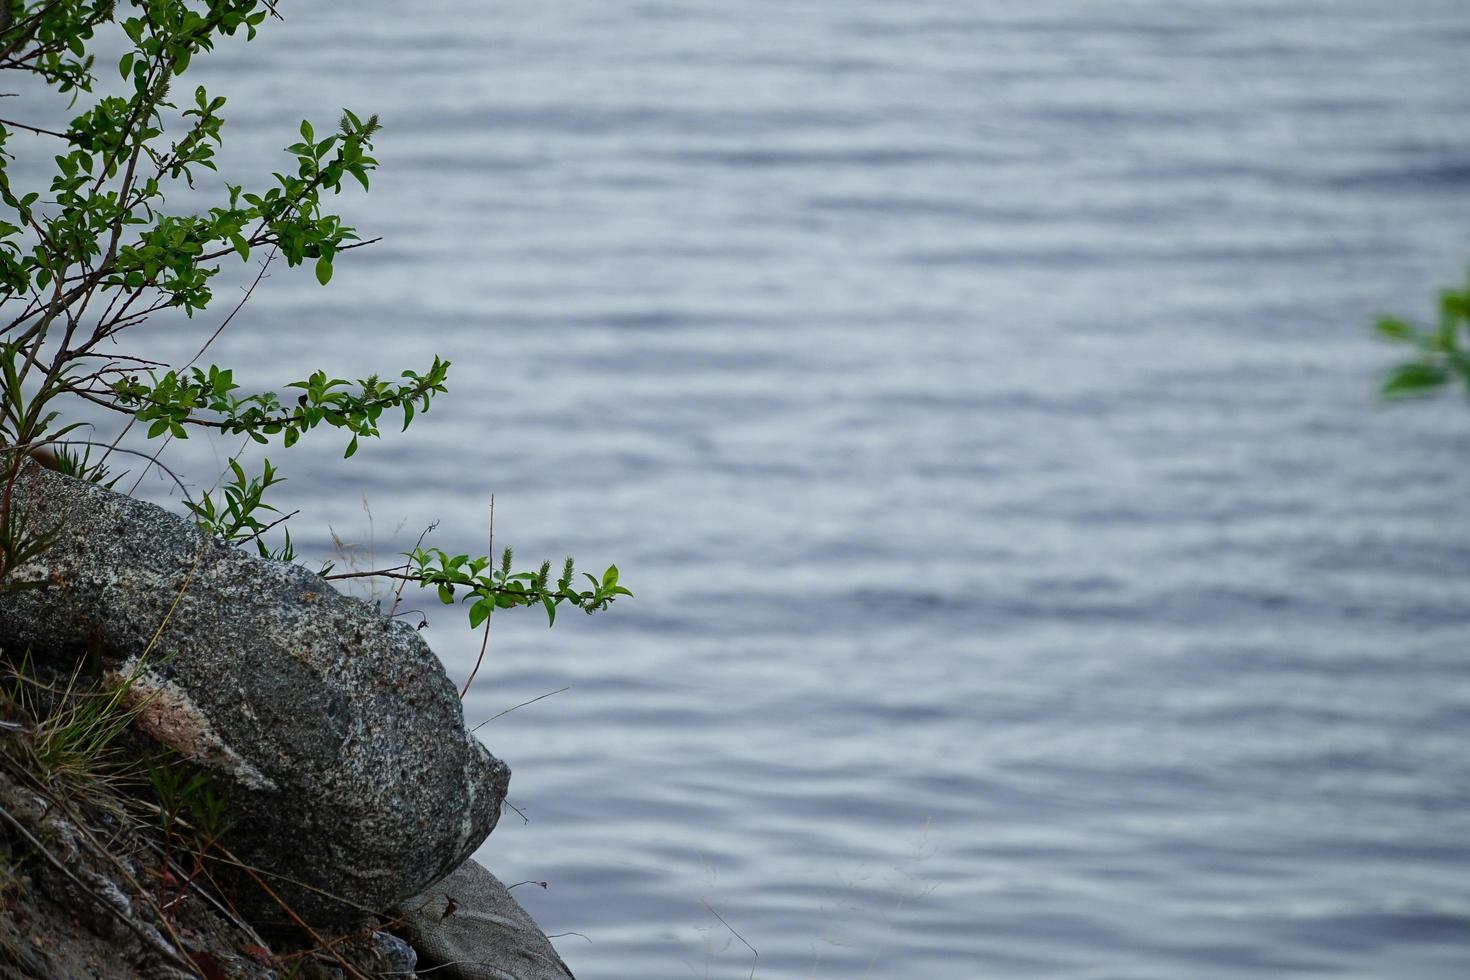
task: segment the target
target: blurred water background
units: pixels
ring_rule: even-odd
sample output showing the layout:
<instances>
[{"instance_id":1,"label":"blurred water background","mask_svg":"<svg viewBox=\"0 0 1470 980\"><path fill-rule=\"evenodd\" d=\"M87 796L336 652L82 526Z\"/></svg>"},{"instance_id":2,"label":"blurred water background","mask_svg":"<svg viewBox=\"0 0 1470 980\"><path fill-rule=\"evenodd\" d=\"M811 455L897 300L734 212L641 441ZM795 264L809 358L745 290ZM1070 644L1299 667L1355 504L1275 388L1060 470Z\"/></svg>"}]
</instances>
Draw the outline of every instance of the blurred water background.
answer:
<instances>
[{"instance_id":1,"label":"blurred water background","mask_svg":"<svg viewBox=\"0 0 1470 980\"><path fill-rule=\"evenodd\" d=\"M389 436L344 464L333 435L277 457L302 552L331 557L330 528L382 565L438 520L431 542L456 552L483 548L489 495L496 494L496 537L530 560L573 553L589 568L616 561L638 598L595 620L503 615L466 707L471 724L547 691L570 689L490 722L479 733L516 770L507 817L478 855L517 891L583 978L749 977L757 947L756 977L1465 977L1470 965L1470 410L1455 401L1387 410L1371 394L1393 353L1367 336L1375 311L1429 313L1433 288L1458 280L1470 256L1470 7L1461 0L1038 0L507 2L289 4L256 45L229 45L186 75L227 94L227 176L282 169L300 117L327 128L342 106L383 114L374 192L343 198L349 219L384 242L341 259L330 289L278 266L212 352L248 384L275 385L319 364L357 375L452 359L451 392L407 436ZM460 679L479 647L460 616L423 597L432 644ZM188 356L225 310L211 317L155 327L158 350ZM171 458L205 486L232 445L194 440Z\"/></svg>"}]
</instances>

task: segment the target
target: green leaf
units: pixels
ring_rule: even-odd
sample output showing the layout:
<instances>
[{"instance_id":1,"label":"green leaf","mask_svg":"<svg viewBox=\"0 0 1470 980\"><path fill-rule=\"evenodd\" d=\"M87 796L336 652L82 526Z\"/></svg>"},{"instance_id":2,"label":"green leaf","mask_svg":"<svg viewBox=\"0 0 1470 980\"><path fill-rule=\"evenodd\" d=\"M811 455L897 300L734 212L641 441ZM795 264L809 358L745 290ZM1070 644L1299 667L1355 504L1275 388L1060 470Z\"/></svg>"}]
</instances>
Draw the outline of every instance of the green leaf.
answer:
<instances>
[{"instance_id":1,"label":"green leaf","mask_svg":"<svg viewBox=\"0 0 1470 980\"><path fill-rule=\"evenodd\" d=\"M477 628L484 622L489 619L496 605L494 601L487 597L479 600L469 609L469 617L471 628Z\"/></svg>"},{"instance_id":2,"label":"green leaf","mask_svg":"<svg viewBox=\"0 0 1470 980\"><path fill-rule=\"evenodd\" d=\"M1462 324L1470 319L1470 292L1446 291L1441 298L1441 313L1443 317Z\"/></svg>"},{"instance_id":3,"label":"green leaf","mask_svg":"<svg viewBox=\"0 0 1470 980\"><path fill-rule=\"evenodd\" d=\"M1385 316L1378 319L1375 325L1376 332L1384 338L1397 341L1411 342L1417 339L1419 333L1411 325L1396 317Z\"/></svg>"},{"instance_id":4,"label":"green leaf","mask_svg":"<svg viewBox=\"0 0 1470 980\"><path fill-rule=\"evenodd\" d=\"M1382 397L1391 399L1417 397L1430 394L1447 383L1449 379L1449 373L1442 365L1426 362L1411 362L1396 367L1379 390Z\"/></svg>"},{"instance_id":5,"label":"green leaf","mask_svg":"<svg viewBox=\"0 0 1470 980\"><path fill-rule=\"evenodd\" d=\"M317 261L315 267L316 278L320 284L325 285L331 280L333 272L333 265L331 256L322 255Z\"/></svg>"},{"instance_id":6,"label":"green leaf","mask_svg":"<svg viewBox=\"0 0 1470 980\"><path fill-rule=\"evenodd\" d=\"M354 435L347 447L343 458L349 458L355 454L358 448L358 437Z\"/></svg>"},{"instance_id":7,"label":"green leaf","mask_svg":"<svg viewBox=\"0 0 1470 980\"><path fill-rule=\"evenodd\" d=\"M550 596L543 596L541 601L548 615L548 627L553 627L557 608L556 603Z\"/></svg>"}]
</instances>

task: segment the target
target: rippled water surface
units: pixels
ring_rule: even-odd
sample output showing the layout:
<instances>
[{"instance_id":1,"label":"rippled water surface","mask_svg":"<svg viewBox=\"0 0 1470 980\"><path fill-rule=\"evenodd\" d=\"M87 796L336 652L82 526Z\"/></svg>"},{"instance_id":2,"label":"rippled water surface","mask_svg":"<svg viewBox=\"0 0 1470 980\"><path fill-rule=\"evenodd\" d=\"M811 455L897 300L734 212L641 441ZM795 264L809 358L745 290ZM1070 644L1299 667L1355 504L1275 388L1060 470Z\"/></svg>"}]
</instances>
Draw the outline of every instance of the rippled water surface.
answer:
<instances>
[{"instance_id":1,"label":"rippled water surface","mask_svg":"<svg viewBox=\"0 0 1470 980\"><path fill-rule=\"evenodd\" d=\"M383 114L378 186L343 202L352 221L384 242L341 260L331 289L277 269L215 350L251 383L276 383L312 364L391 372L439 353L453 360L452 391L408 436L390 436L343 465L331 437L281 457L304 551L329 555L328 526L387 561L432 520L446 549L483 547L489 494L496 494L496 537L524 555L618 563L638 598L593 621L503 617L466 708L472 723L547 691L570 688L479 730L515 770L510 811L479 857L517 888L581 978L749 977L757 947L756 977L1465 977L1470 966L1470 410L1454 402L1384 410L1370 393L1392 356L1366 334L1375 311L1428 313L1433 289L1457 279L1470 255L1470 7L1461 0L1216 0L501 2L294 4L256 45L231 45L195 73L227 95L232 173L276 168L303 115L327 125L342 105ZM432 642L458 678L468 673L479 641L426 598ZM161 337L183 350L212 322ZM196 473L207 483L213 458L195 444Z\"/></svg>"}]
</instances>

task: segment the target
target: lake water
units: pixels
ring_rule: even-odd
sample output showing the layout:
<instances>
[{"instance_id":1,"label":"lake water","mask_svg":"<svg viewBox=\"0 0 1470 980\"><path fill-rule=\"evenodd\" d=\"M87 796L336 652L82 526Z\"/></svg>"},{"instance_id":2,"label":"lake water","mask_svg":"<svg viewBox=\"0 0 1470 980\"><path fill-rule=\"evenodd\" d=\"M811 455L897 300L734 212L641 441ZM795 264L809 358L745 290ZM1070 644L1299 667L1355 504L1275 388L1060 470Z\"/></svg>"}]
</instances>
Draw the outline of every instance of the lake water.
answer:
<instances>
[{"instance_id":1,"label":"lake water","mask_svg":"<svg viewBox=\"0 0 1470 980\"><path fill-rule=\"evenodd\" d=\"M1372 393L1396 353L1368 336L1376 311L1430 316L1433 289L1459 280L1470 257L1470 5L1461 0L1041 0L470 3L285 4L288 20L190 72L225 93L233 174L276 168L303 115L327 128L342 105L383 114L377 186L342 205L375 246L342 258L330 289L277 268L214 350L252 383L278 384L317 364L357 375L452 359L451 392L407 436L390 435L343 465L334 436L277 455L303 552L330 556L329 526L382 565L437 519L431 542L457 552L482 548L492 492L497 536L529 561L573 552L588 569L616 561L637 597L594 619L502 616L466 708L471 723L565 686L479 730L515 771L508 813L478 857L516 888L581 978L895 978L1463 977L1470 973L1470 412L1459 399L1389 410ZM458 613L423 601L431 643L461 679L479 647ZM217 451L194 440L175 461L207 485ZM191 351L211 321L158 330L162 347Z\"/></svg>"}]
</instances>

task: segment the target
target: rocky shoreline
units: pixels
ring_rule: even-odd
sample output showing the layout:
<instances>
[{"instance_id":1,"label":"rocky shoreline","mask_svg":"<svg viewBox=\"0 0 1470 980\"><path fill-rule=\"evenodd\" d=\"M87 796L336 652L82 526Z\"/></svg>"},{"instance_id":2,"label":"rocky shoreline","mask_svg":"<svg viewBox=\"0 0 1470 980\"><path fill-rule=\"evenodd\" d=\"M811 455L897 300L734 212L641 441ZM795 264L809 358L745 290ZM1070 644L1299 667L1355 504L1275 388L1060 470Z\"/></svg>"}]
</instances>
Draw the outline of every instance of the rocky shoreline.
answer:
<instances>
[{"instance_id":1,"label":"rocky shoreline","mask_svg":"<svg viewBox=\"0 0 1470 980\"><path fill-rule=\"evenodd\" d=\"M0 834L8 859L0 876L0 977L406 977L429 966L435 978L539 980L572 976L543 934L494 876L468 859L497 823L511 771L466 730L458 696L438 659L412 627L338 591L304 567L253 557L204 535L189 521L147 503L30 465L13 486L13 505L29 527L55 533L46 552L12 573L10 582L40 582L38 587L0 591L0 647L11 670L0 728Z\"/></svg>"}]
</instances>

